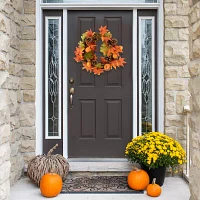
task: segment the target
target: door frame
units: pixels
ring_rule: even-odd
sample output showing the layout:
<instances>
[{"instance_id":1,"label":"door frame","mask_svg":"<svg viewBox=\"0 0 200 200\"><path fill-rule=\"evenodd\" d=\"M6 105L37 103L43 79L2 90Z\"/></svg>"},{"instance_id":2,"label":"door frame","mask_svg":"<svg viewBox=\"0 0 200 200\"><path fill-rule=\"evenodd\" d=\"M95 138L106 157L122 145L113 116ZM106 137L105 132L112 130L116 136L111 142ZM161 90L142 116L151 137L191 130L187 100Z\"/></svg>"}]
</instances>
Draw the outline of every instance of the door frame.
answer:
<instances>
[{"instance_id":1,"label":"door frame","mask_svg":"<svg viewBox=\"0 0 200 200\"><path fill-rule=\"evenodd\" d=\"M137 9L157 9L158 11L157 23L159 28L158 29L157 44L160 44L157 48L157 56L158 54L157 66L163 66L157 68L157 73L159 78L157 84L159 85L158 89L159 99L157 107L158 111L157 121L158 125L158 131L164 132L164 75L163 54L163 28L164 30L163 21L163 0L160 0L160 3L148 4L150 3L136 4L131 5L129 4L103 5L100 6L96 4L88 6L83 4L84 5L60 4L61 3L55 4L41 3L40 1L36 1L36 154L42 154L43 152L42 148L43 142L41 133L43 132L42 115L42 109L43 95L41 95L42 91L42 87L41 87L43 79L42 67L43 65L42 51L41 44L43 44L42 32L43 26L42 22L43 14L43 9L63 9L63 37L63 55L67 55L67 10L85 10L89 9L98 10L133 10L133 56L136 58L138 54L137 49L137 31ZM137 108L138 103L136 98L134 98L134 93L137 94L137 78L134 77L137 77L137 68L133 67L133 121L133 125L137 124L137 112L134 112ZM68 95L67 92L68 77L67 70L67 59L63 57L63 97ZM63 123L63 141L63 156L68 158L67 149L67 134L67 123ZM63 121L68 122L67 116L68 102L67 98L64 98L63 105ZM133 137L137 137L137 126L133 126ZM133 66L136 66L137 66L137 60L138 59L133 59ZM124 161L127 159L120 159L116 161ZM107 161L102 159L98 159L98 161Z\"/></svg>"}]
</instances>

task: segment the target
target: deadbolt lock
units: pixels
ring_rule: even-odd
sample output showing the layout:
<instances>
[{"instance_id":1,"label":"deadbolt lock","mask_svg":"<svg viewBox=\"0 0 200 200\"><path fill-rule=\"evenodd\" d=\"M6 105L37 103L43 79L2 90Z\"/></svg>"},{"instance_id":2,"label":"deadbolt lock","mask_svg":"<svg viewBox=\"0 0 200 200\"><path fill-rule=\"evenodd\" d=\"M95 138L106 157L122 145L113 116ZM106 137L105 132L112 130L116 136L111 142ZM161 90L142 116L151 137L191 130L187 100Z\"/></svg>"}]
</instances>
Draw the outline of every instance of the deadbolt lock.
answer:
<instances>
[{"instance_id":1,"label":"deadbolt lock","mask_svg":"<svg viewBox=\"0 0 200 200\"><path fill-rule=\"evenodd\" d=\"M74 82L74 78L72 76L69 80L69 81L72 85Z\"/></svg>"}]
</instances>

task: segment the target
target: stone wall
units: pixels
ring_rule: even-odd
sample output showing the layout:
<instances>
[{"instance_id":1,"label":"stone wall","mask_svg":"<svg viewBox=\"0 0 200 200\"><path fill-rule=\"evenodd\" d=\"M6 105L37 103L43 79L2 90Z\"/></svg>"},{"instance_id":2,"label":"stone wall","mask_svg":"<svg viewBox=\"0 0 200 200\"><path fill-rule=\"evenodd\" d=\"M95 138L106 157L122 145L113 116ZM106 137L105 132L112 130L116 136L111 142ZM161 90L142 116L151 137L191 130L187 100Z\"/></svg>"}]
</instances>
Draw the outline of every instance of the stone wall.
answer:
<instances>
[{"instance_id":1,"label":"stone wall","mask_svg":"<svg viewBox=\"0 0 200 200\"><path fill-rule=\"evenodd\" d=\"M165 28L164 45L164 58L165 80L165 133L174 138L178 139L184 148L186 148L186 116L183 110L183 106L189 104L190 96L188 89L188 83L190 76L188 69L189 59L189 18L188 14L190 9L188 0L164 0L164 24Z\"/></svg>"},{"instance_id":2,"label":"stone wall","mask_svg":"<svg viewBox=\"0 0 200 200\"><path fill-rule=\"evenodd\" d=\"M200 124L200 69L200 1L198 1L198 2L194 0L195 1L191 1L190 24L190 60L191 60L189 68L190 73L191 77L189 84L189 88L191 95L191 107L192 111L190 115L190 151L191 159L190 176L189 180L190 184L190 188L191 196L190 200L199 200L200 198Z\"/></svg>"},{"instance_id":3,"label":"stone wall","mask_svg":"<svg viewBox=\"0 0 200 200\"><path fill-rule=\"evenodd\" d=\"M0 0L0 36L1 40L0 45L0 200L9 198L9 186L12 185L21 177L24 165L35 153L35 83L35 0ZM9 175L10 177L10 184L9 181Z\"/></svg>"}]
</instances>

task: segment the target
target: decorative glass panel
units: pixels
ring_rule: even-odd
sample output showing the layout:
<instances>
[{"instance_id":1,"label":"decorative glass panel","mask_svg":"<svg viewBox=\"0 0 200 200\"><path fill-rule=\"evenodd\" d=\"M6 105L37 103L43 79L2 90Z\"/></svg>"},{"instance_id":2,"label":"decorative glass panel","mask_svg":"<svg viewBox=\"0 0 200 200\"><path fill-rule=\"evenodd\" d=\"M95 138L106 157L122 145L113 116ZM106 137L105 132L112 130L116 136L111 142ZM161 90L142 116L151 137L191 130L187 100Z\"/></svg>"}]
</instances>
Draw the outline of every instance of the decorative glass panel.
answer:
<instances>
[{"instance_id":1,"label":"decorative glass panel","mask_svg":"<svg viewBox=\"0 0 200 200\"><path fill-rule=\"evenodd\" d=\"M140 24L140 38L141 36L140 43L140 51L141 51L140 55L141 71L140 75L141 87L141 133L145 133L153 131L154 124L153 113L154 106L153 103L153 98L154 100L153 91L154 84L153 77L153 73L154 67L152 53L153 55L152 40L153 40L152 35L153 28L152 25L152 19L141 19Z\"/></svg>"},{"instance_id":2,"label":"decorative glass panel","mask_svg":"<svg viewBox=\"0 0 200 200\"><path fill-rule=\"evenodd\" d=\"M60 116L61 112L60 105L61 96L60 91L60 78L61 80L60 73L60 58L60 24L60 18L55 18L47 17L46 20L46 54L47 52L46 59L46 69L45 73L46 79L46 129L46 139L52 139L59 138L60 134L60 120L61 122Z\"/></svg>"},{"instance_id":3,"label":"decorative glass panel","mask_svg":"<svg viewBox=\"0 0 200 200\"><path fill-rule=\"evenodd\" d=\"M43 3L61 3L78 4L99 4L97 5L102 4L126 4L143 3L156 3L159 1L155 0L97 0L99 1L93 0L83 0L85 1L79 0L43 0Z\"/></svg>"}]
</instances>

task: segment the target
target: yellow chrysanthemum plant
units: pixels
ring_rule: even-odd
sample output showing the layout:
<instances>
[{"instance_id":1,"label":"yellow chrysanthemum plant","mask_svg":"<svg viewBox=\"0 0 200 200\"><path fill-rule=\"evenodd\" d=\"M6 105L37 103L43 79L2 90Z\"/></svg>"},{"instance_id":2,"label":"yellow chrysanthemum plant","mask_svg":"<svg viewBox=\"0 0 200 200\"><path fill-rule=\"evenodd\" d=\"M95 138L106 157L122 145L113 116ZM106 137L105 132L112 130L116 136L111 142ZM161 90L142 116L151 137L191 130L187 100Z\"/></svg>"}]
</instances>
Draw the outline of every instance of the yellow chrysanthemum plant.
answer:
<instances>
[{"instance_id":1,"label":"yellow chrysanthemum plant","mask_svg":"<svg viewBox=\"0 0 200 200\"><path fill-rule=\"evenodd\" d=\"M125 154L129 161L131 162L135 162L143 165L151 169L157 168L161 166L166 167L172 167L186 163L186 153L184 149L182 147L179 142L168 136L162 133L158 132L151 132L137 137L133 139L132 140L132 141L128 143L126 147Z\"/></svg>"}]
</instances>

